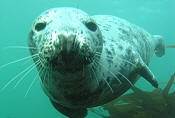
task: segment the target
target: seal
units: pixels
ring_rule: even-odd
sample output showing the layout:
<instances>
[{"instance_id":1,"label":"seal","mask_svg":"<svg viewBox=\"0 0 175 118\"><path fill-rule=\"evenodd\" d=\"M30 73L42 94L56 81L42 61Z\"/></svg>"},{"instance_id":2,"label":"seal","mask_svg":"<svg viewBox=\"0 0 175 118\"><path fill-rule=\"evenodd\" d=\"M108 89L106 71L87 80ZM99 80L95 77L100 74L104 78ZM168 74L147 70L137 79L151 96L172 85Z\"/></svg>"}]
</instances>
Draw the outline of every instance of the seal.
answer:
<instances>
[{"instance_id":1,"label":"seal","mask_svg":"<svg viewBox=\"0 0 175 118\"><path fill-rule=\"evenodd\" d=\"M66 116L73 118L84 118L87 114L87 108L89 108L105 104L120 96L133 86L140 76L144 78L155 87L157 88L158 84L153 73L151 71L148 66L151 57L155 54L159 57L163 56L165 52L165 48L163 38L158 35L152 35L143 29L123 19L114 16L106 15L99 15L91 16L79 9L66 7L61 8L52 8L42 13L34 22L31 30L29 34L29 43L30 51L39 73L41 81L41 86L55 108Z\"/></svg>"}]
</instances>

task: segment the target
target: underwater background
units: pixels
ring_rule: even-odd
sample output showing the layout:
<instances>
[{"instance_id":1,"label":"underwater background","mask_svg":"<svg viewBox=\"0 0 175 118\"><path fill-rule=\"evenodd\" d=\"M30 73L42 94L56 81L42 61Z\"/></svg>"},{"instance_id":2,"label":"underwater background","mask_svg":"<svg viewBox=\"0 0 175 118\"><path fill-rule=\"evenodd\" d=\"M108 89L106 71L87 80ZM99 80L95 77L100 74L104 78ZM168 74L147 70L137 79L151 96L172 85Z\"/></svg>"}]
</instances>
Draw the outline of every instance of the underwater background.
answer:
<instances>
[{"instance_id":1,"label":"underwater background","mask_svg":"<svg viewBox=\"0 0 175 118\"><path fill-rule=\"evenodd\" d=\"M132 23L136 24L145 29L152 34L158 34L163 36L167 45L171 44L175 44L175 0L0 0L0 65L25 57L29 56L29 51L26 49L9 49L5 47L12 46L27 46L27 40L29 31L32 23L35 18L42 12L47 9L55 7L74 7L79 8L83 10L92 15L99 14L103 14L114 15L126 19ZM47 97L42 90L40 86L40 82L36 81L29 92L27 92L28 89L35 76L38 76L35 68L31 73L27 75L23 81L19 85L15 87L16 82L20 79L20 77L15 81L5 88L0 90L0 118L64 118L64 116L57 112L53 107ZM150 64L150 68L155 75L159 82L160 86L164 86L172 73L175 72L175 49L167 49L165 55L161 58L153 57ZM6 83L33 63L31 59L17 63L16 63L4 68L0 69L0 88L3 88ZM153 89L151 85L147 82L141 78L136 84L136 86L142 89L149 90ZM96 115L92 113L88 114L88 118L101 118Z\"/></svg>"}]
</instances>

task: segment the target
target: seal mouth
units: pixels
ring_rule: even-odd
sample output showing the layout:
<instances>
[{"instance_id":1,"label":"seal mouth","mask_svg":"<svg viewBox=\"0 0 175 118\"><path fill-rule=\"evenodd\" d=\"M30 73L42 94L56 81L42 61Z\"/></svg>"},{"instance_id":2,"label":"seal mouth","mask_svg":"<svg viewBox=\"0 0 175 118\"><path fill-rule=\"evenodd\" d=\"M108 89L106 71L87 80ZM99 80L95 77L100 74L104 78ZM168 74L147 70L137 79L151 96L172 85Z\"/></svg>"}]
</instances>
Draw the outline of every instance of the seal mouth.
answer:
<instances>
[{"instance_id":1,"label":"seal mouth","mask_svg":"<svg viewBox=\"0 0 175 118\"><path fill-rule=\"evenodd\" d=\"M72 72L77 71L83 69L83 66L89 65L94 59L94 56L95 54L92 49L89 45L89 43L85 43L81 41L79 41L77 36L72 34L67 36L63 35L64 34L60 34L56 37L59 37L55 40L50 40L50 42L48 41L44 44L40 51L40 57L43 62L43 66L47 68L51 68L56 71L60 71L63 70L68 72ZM83 40L82 38L81 40Z\"/></svg>"},{"instance_id":2,"label":"seal mouth","mask_svg":"<svg viewBox=\"0 0 175 118\"><path fill-rule=\"evenodd\" d=\"M45 68L51 68L52 70L59 71L73 72L78 71L83 69L83 67L88 65L92 63L95 58L95 53L88 48L86 47L88 46L82 46L82 48L73 48L69 51L63 49L57 53L51 52L48 54L55 54L53 55L46 55L49 53L39 53L39 57L41 62L42 62L42 66Z\"/></svg>"},{"instance_id":3,"label":"seal mouth","mask_svg":"<svg viewBox=\"0 0 175 118\"><path fill-rule=\"evenodd\" d=\"M54 70L59 70L59 71L63 70L69 72L73 72L78 71L83 69L83 66L89 65L93 60L94 57L93 56L89 57L88 57L85 55L81 55L78 53L74 51L70 51L69 53L64 52L66 51L61 51L60 54L59 54L54 58L50 61L49 62L49 63L52 67Z\"/></svg>"}]
</instances>

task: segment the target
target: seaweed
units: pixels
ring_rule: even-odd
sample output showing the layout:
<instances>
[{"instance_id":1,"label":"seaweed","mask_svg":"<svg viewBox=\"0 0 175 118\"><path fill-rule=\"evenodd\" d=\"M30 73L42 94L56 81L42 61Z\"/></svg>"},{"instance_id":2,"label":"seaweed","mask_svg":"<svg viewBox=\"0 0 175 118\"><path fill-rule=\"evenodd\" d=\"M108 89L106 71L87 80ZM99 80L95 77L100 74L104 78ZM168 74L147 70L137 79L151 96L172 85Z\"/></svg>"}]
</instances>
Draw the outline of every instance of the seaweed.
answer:
<instances>
[{"instance_id":1,"label":"seaweed","mask_svg":"<svg viewBox=\"0 0 175 118\"><path fill-rule=\"evenodd\" d=\"M102 115L102 112L95 112L99 115L104 118L155 118L159 117L160 118L174 118L175 116L175 90L174 92L170 92L170 90L175 80L175 72L171 77L166 85L163 89L161 88L157 88L151 91L145 91L138 88L137 87L133 87L131 88L133 92L122 96L117 99L116 99L109 103L102 106L103 110L108 111L109 115L110 116L106 116Z\"/></svg>"}]
</instances>

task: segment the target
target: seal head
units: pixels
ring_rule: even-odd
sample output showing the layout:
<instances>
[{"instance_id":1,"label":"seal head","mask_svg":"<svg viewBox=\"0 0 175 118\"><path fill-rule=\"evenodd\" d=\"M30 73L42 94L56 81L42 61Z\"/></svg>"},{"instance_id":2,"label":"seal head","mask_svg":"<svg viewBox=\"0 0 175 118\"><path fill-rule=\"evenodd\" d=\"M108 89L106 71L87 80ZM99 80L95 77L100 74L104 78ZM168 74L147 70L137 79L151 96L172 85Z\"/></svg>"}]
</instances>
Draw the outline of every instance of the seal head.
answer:
<instances>
[{"instance_id":1,"label":"seal head","mask_svg":"<svg viewBox=\"0 0 175 118\"><path fill-rule=\"evenodd\" d=\"M137 80L141 76L157 88L158 84L153 73L151 71L148 66L151 57L154 53L159 57L164 55L164 47L165 47L161 38L157 36L153 36L141 28L130 23L123 19L118 18L114 16L104 15L100 15L90 16L86 13L78 9L70 8L53 8L55 9L50 9L42 13L34 22L29 37L29 43L30 51L33 57L34 62L35 62L40 75L42 87L48 97L55 108L62 113L72 118L82 118L86 116L87 112L86 108L102 105L111 101L125 93Z\"/></svg>"},{"instance_id":2,"label":"seal head","mask_svg":"<svg viewBox=\"0 0 175 118\"><path fill-rule=\"evenodd\" d=\"M83 12L77 9L68 10L63 8L58 10L55 8L56 9L51 9L43 13L37 18L33 24L32 29L32 38L30 38L29 45L36 48L36 49L31 51L33 55L37 53L38 53L43 66L47 67L52 66L53 69L61 71L65 71L74 72L82 69L82 67L91 63L94 59L94 52L102 50L102 38L101 33L96 23L90 16Z\"/></svg>"}]
</instances>

